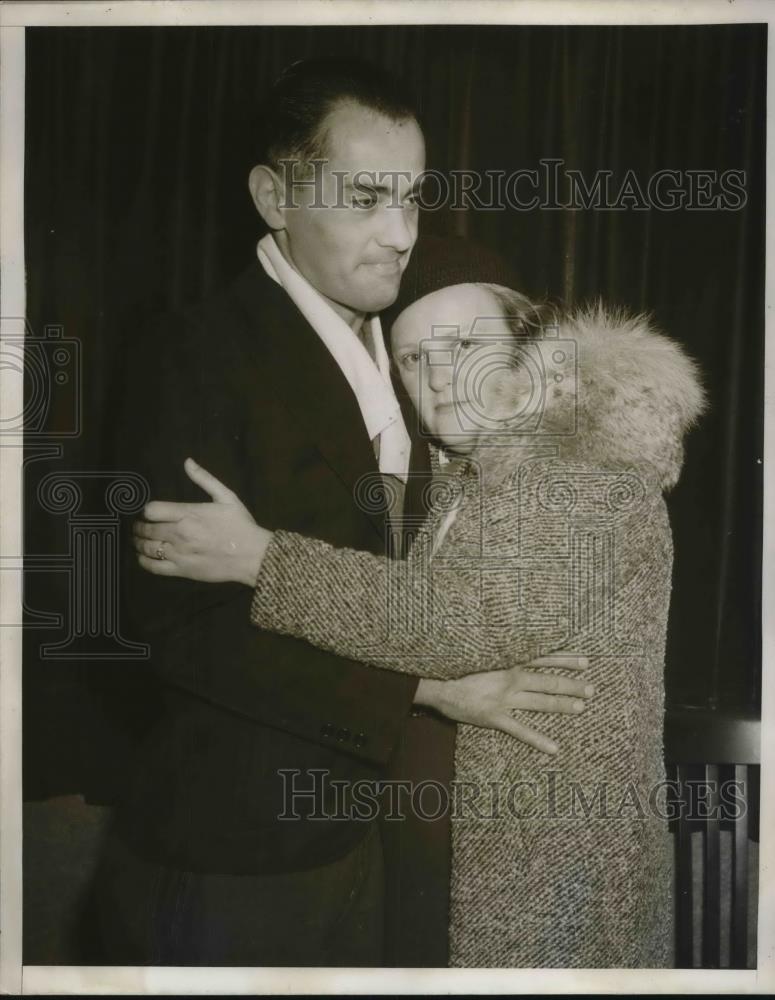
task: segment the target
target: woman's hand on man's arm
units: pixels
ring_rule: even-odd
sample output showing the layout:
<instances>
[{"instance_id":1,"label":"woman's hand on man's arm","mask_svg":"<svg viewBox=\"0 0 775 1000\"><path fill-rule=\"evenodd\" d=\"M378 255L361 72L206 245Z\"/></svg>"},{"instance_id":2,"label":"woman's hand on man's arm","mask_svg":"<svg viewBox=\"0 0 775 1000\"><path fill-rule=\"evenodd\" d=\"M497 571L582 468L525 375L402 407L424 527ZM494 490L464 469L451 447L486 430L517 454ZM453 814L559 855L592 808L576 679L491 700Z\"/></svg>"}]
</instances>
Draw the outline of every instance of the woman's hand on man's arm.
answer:
<instances>
[{"instance_id":1,"label":"woman's hand on man's arm","mask_svg":"<svg viewBox=\"0 0 775 1000\"><path fill-rule=\"evenodd\" d=\"M256 524L252 516L236 495L216 478L189 458L184 465L188 476L211 496L212 502L188 503L153 501L145 506L143 521L134 522L134 545L141 567L156 575L180 577L207 582L235 582L254 587L272 533Z\"/></svg>"},{"instance_id":2,"label":"woman's hand on man's arm","mask_svg":"<svg viewBox=\"0 0 775 1000\"><path fill-rule=\"evenodd\" d=\"M134 542L141 567L156 575L188 578L205 582L238 582L253 588L273 533L259 526L234 492L189 458L184 465L189 478L211 496L211 502L185 503L154 501L145 506L145 520L134 523ZM587 664L583 657L559 654L507 669L474 673L452 680L421 679L415 695L415 704L432 708L456 722L498 730L550 755L558 751L553 741L512 717L513 710L577 714L592 694L592 688L582 681L541 672L542 668L583 669Z\"/></svg>"},{"instance_id":3,"label":"woman's hand on man's arm","mask_svg":"<svg viewBox=\"0 0 775 1000\"><path fill-rule=\"evenodd\" d=\"M583 681L540 672L541 668L582 669L588 665L585 658L560 654L538 658L527 664L505 669L477 673L449 681L421 679L415 697L415 704L431 708L457 722L501 731L545 753L556 754L558 746L539 732L517 721L510 713L516 710L577 714L584 709L586 700L594 694L594 689Z\"/></svg>"}]
</instances>

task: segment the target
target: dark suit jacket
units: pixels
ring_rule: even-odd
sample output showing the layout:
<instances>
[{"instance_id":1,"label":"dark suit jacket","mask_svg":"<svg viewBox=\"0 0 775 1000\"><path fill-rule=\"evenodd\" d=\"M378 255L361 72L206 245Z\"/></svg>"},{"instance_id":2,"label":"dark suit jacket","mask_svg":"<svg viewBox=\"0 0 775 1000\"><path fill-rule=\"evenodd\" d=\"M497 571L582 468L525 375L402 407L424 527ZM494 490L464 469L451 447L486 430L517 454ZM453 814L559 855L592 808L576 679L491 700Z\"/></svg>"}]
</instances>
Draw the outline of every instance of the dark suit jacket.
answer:
<instances>
[{"instance_id":1,"label":"dark suit jacket","mask_svg":"<svg viewBox=\"0 0 775 1000\"><path fill-rule=\"evenodd\" d=\"M249 624L250 589L240 585L214 585L154 576L137 569L131 557L127 563L127 602L135 637L147 637L164 686L165 712L142 746L118 814L120 832L143 856L187 870L243 874L309 868L340 857L367 832L364 822L321 819L281 820L289 781L310 788L310 768L347 781L381 776L406 722L417 681L331 655L296 640L263 632ZM131 344L124 380L126 396L119 452L129 467L146 475L153 499L204 501L209 499L187 479L181 465L188 454L234 490L264 527L299 531L339 545L383 553L386 545L384 512L362 509L353 497L358 479L378 470L356 399L328 351L285 293L255 262L218 298L181 316L168 317ZM420 488L427 473L427 449L416 437L416 421L407 408L406 419L414 440L406 510L421 515ZM334 814L333 796L324 792L316 807L325 814ZM299 803L299 811L312 810L312 799Z\"/></svg>"}]
</instances>

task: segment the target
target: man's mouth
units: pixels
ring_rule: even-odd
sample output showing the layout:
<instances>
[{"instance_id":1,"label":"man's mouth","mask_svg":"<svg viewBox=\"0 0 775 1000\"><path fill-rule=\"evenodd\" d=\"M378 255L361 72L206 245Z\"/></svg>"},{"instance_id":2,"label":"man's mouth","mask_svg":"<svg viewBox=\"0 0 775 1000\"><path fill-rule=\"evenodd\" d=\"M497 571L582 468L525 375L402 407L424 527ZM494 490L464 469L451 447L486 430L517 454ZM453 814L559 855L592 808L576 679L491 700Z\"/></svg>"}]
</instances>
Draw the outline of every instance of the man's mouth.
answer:
<instances>
[{"instance_id":1,"label":"man's mouth","mask_svg":"<svg viewBox=\"0 0 775 1000\"><path fill-rule=\"evenodd\" d=\"M386 261L378 261L372 262L368 265L381 273L390 274L396 274L400 273L401 267L400 262L400 258L396 257Z\"/></svg>"}]
</instances>

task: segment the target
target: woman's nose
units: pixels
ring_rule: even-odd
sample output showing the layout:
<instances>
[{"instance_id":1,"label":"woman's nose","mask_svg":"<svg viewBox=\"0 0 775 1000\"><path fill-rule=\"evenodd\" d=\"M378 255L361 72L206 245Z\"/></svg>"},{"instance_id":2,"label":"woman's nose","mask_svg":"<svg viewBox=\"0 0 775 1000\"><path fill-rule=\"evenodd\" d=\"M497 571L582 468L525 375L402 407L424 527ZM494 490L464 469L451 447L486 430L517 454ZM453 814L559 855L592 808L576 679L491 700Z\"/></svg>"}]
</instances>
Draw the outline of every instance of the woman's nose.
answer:
<instances>
[{"instance_id":1,"label":"woman's nose","mask_svg":"<svg viewBox=\"0 0 775 1000\"><path fill-rule=\"evenodd\" d=\"M429 357L427 365L427 379L429 387L432 391L437 392L445 390L450 384L452 379L453 365L441 357L433 357L433 352L429 352ZM435 353L440 354L443 352L436 352Z\"/></svg>"}]
</instances>

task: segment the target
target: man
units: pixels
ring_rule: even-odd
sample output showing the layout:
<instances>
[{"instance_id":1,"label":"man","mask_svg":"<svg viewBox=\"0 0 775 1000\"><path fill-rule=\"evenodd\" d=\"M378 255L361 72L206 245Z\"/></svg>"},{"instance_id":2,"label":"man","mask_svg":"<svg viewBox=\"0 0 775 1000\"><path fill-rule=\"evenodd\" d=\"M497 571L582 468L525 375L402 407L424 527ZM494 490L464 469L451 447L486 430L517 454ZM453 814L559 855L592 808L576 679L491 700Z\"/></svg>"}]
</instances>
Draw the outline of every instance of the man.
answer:
<instances>
[{"instance_id":1,"label":"man","mask_svg":"<svg viewBox=\"0 0 775 1000\"><path fill-rule=\"evenodd\" d=\"M438 718L409 719L412 704L425 704L461 721L509 728L507 674L446 683L421 682L322 653L295 640L263 633L249 625L250 590L229 584L214 587L137 572L127 580L134 620L147 634L164 688L165 712L141 748L96 883L96 902L105 945L103 961L126 964L285 965L376 965L404 960L383 948L385 884L382 843L377 825L339 816L336 789L363 778L374 781L409 764L402 744L424 747L425 776L450 774L453 725ZM280 78L268 100L263 158L250 174L251 196L269 231L258 245L258 257L223 295L181 317L167 318L134 347L126 372L127 418L122 429L122 454L147 477L155 499L203 500L183 473L184 458L192 456L236 492L263 525L305 532L342 546L383 553L404 520L423 515L419 489L428 471L427 453L389 380L387 356L376 314L394 301L417 234L417 186L424 168L424 140L413 111L385 75L357 63L320 60L294 65ZM446 872L441 864L433 891L424 886L416 901L435 897L436 941L446 940ZM397 502L391 512L358 500L360 484L379 476ZM427 965L446 964L443 952L428 945ZM402 890L392 900L398 908L412 902ZM154 545L146 555L163 561L163 546ZM408 847L393 840L393 860Z\"/></svg>"}]
</instances>

